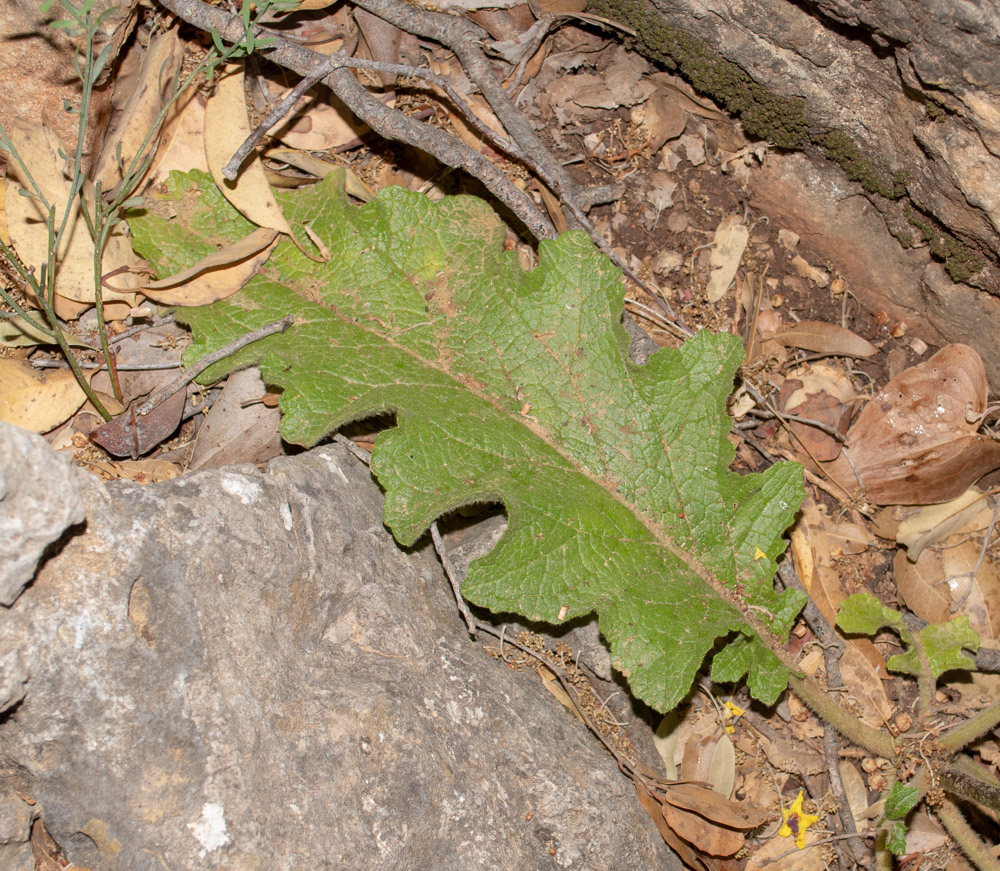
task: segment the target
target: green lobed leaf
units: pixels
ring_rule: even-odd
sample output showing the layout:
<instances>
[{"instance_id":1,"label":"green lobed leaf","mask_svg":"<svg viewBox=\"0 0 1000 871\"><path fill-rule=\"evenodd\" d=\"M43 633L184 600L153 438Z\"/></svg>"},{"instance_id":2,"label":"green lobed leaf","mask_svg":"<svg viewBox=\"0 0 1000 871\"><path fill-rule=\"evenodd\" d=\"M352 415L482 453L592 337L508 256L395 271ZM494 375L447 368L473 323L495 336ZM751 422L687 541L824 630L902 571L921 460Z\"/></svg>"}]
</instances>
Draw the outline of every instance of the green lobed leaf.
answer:
<instances>
[{"instance_id":1,"label":"green lobed leaf","mask_svg":"<svg viewBox=\"0 0 1000 871\"><path fill-rule=\"evenodd\" d=\"M920 792L917 788L905 785L898 781L894 782L889 794L886 798L884 809L885 817L890 820L903 820L916 805L920 797Z\"/></svg>"},{"instance_id":2,"label":"green lobed leaf","mask_svg":"<svg viewBox=\"0 0 1000 871\"><path fill-rule=\"evenodd\" d=\"M189 362L290 311L296 326L246 348L203 373L206 381L258 362L266 382L284 387L282 436L308 446L349 421L394 412L398 426L378 436L371 466L386 492L384 520L401 544L410 545L444 512L472 503L504 502L511 523L494 551L471 565L462 593L477 605L552 623L596 612L615 661L638 696L663 712L682 699L707 654L718 644L711 674L720 680L746 679L755 697L771 703L786 685L787 672L750 626L746 611L783 642L804 599L795 590L777 594L771 585L782 537L802 498L801 467L784 463L743 478L729 469L734 456L725 405L743 350L737 337L699 333L678 350L662 350L642 368L629 363L620 274L582 232L540 244L538 268L526 273L503 247L504 229L486 203L466 196L437 201L393 187L365 206L351 206L342 189L342 174L333 174L312 188L277 195L292 227L308 225L330 251L330 262L317 265L286 241L277 247L263 273L227 301L177 314L194 330ZM211 198L212 181L203 174L188 174L163 197L179 209L177 194L196 185L203 193L187 202L203 246L234 241L232 208ZM148 216L130 220L139 251L149 259L159 249L158 270L174 272L185 266L184 254L163 225L143 228ZM199 213L211 201L212 221Z\"/></svg>"},{"instance_id":3,"label":"green lobed leaf","mask_svg":"<svg viewBox=\"0 0 1000 871\"><path fill-rule=\"evenodd\" d=\"M896 611L883 605L878 599L868 593L857 593L848 597L842 602L837 615L836 625L847 633L876 636L882 628L891 628L898 632L905 641L909 636L900 614Z\"/></svg>"},{"instance_id":4,"label":"green lobed leaf","mask_svg":"<svg viewBox=\"0 0 1000 871\"><path fill-rule=\"evenodd\" d=\"M886 826L886 837L885 846L896 856L903 856L906 852L906 838L907 828L903 822L893 821Z\"/></svg>"},{"instance_id":5,"label":"green lobed leaf","mask_svg":"<svg viewBox=\"0 0 1000 871\"><path fill-rule=\"evenodd\" d=\"M923 647L932 676L936 678L947 671L956 669L968 671L975 670L975 661L962 650L978 651L981 641L979 634L969 626L969 615L961 615L943 624L930 624L916 633L917 642ZM895 655L888 660L887 667L894 671L916 675L920 673L920 661L917 647L911 647L902 654Z\"/></svg>"}]
</instances>

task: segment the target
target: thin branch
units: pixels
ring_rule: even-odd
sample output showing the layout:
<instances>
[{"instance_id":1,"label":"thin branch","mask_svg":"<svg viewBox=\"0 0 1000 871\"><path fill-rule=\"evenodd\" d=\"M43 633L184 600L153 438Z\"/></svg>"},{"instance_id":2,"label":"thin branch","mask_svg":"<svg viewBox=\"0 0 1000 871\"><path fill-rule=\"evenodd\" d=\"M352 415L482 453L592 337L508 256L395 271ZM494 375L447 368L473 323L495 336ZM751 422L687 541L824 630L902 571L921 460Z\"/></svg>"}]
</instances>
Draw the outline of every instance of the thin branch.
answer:
<instances>
[{"instance_id":1,"label":"thin branch","mask_svg":"<svg viewBox=\"0 0 1000 871\"><path fill-rule=\"evenodd\" d=\"M265 337L286 331L294 323L291 314L284 318L265 325L258 329L248 333L218 350L202 358L184 374L156 392L136 410L139 415L145 415L151 412L155 407L190 383L203 371L211 365L231 355L242 348Z\"/></svg>"},{"instance_id":2,"label":"thin branch","mask_svg":"<svg viewBox=\"0 0 1000 871\"><path fill-rule=\"evenodd\" d=\"M461 592L461 586L453 565L442 540L438 526L435 520L430 527L433 544L453 591L457 606L465 621L470 635L473 639L477 639L477 630L475 618L464 599Z\"/></svg>"},{"instance_id":3,"label":"thin branch","mask_svg":"<svg viewBox=\"0 0 1000 871\"><path fill-rule=\"evenodd\" d=\"M518 189L505 175L485 157L439 129L412 119L397 110L387 107L361 85L346 68L338 68L322 80L360 119L385 139L403 142L428 153L447 166L464 170L477 179L520 219L537 239L555 238L555 228L526 194ZM232 43L240 42L246 34L240 17L196 0L160 0L161 5L183 20L205 31L215 30L223 40ZM271 61L302 76L307 76L329 64L329 57L299 45L270 32L260 31L259 36L268 38L271 44L259 50Z\"/></svg>"}]
</instances>

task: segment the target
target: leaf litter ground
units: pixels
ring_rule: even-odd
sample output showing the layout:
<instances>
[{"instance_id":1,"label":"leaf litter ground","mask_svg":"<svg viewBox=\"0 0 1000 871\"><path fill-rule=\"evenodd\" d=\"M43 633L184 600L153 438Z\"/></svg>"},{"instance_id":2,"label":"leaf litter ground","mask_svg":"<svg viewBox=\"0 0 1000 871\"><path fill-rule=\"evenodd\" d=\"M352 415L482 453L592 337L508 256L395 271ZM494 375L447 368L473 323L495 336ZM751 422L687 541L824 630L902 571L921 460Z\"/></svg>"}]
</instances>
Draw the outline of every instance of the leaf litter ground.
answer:
<instances>
[{"instance_id":1,"label":"leaf litter ground","mask_svg":"<svg viewBox=\"0 0 1000 871\"><path fill-rule=\"evenodd\" d=\"M742 206L745 172L753 172L752 161L726 166L718 161L723 152L715 147L724 128L720 120L689 114L680 133L686 141L668 149L674 156L667 167L677 186L670 192L664 192L661 159L643 150L633 117L620 110L603 110L586 119L550 119L545 123L589 154L587 169L595 181L629 178L624 196L616 205L597 209L600 224L619 245L643 263L653 263L663 284L673 289L674 301L690 321L717 329L746 329L741 293L755 277L765 282L765 307L770 303L772 320L787 312L830 323L845 323L880 346L884 354L861 367L876 384L884 384L888 377L885 359L896 369L920 357L919 344L907 340L905 327L878 313L865 313L848 304L837 279L835 263L810 263L798 255L809 256L804 244L797 248L794 239L749 213ZM803 577L813 579L812 595L831 599L862 588L873 589L886 603L894 603L898 596L891 566L892 553L868 534L868 520L855 512L843 517L836 496L811 486L812 522L806 528L818 558L812 572L800 559L795 563ZM792 700L787 724L777 717L756 720L756 729L771 730L773 739L790 732L798 743L794 752L767 752L767 760L777 769L773 784L756 774L757 764L740 765L741 791L766 803L777 798L773 787L781 784L789 806L800 782L819 798L825 792L824 773L804 748L820 736L815 720ZM907 685L883 683L878 666L890 652L899 650L894 639L884 635L868 645L855 672L847 674L847 705L857 704L857 713L873 722L891 721L908 707ZM719 223L728 214L742 214L751 232L731 294L715 305L704 304L699 290L708 284L712 252L708 246ZM959 596L941 601L939 580L955 573L955 569L933 568L914 574L904 557L896 560L896 576L907 577L908 605L933 599L939 617ZM697 738L689 728L675 756L688 761L680 774L690 777L698 758L711 758L716 754L704 752L704 739L717 748L725 716L695 699L685 710L704 709L702 717L686 716L685 722L708 719L710 739ZM856 787L849 795L859 803L859 820L867 802L865 787L878 792L884 779L877 760L861 759L841 774ZM384 164L388 172L369 176L380 188L387 179L417 186L435 172L382 146L375 146L383 155L400 160L398 165ZM989 638L1000 625L995 604L997 581L981 580L971 600L975 604L973 617L980 616L976 631ZM537 415L527 404L544 408L545 402L531 403L515 373L506 388L513 387L514 401L499 409L496 403L487 402L482 414L496 414L498 421ZM582 458L572 455L572 461L587 468L592 492L603 501L610 497L608 470L615 471L614 463L591 455ZM781 352L771 346L754 365L765 375L785 375L803 354ZM398 340L406 355L433 331L422 326L419 302L398 314L416 335ZM975 690L953 685L943 690L944 713L963 714L976 704ZM412 505L434 505L434 494L418 493L400 499L400 528L415 529L422 521ZM628 308L662 344L668 339L666 334L640 298ZM794 446L777 444L778 430L760 421L753 434L776 453ZM744 440L736 456L736 467L745 471L761 467L760 457ZM324 409L307 409L287 424L312 437L309 415L336 419ZM406 439L399 440L397 453L422 472L439 454L406 456ZM742 740L755 730L743 727L738 736L739 752L760 756L759 743ZM539 615L550 617L562 591L555 589L544 603L538 596ZM582 444L592 438L582 416L563 412L577 424L577 438ZM987 741L980 750L985 759L1000 760L1000 748ZM518 469L517 456L503 455L502 472L514 474ZM607 455L620 443L598 427L605 440L599 444ZM799 626L791 646L811 643L809 633ZM549 468L556 468L568 459L557 450ZM577 31L574 38L581 45L594 36ZM499 497L497 491L472 495L490 501ZM99 457L107 474L117 474L105 457ZM627 368L602 374L626 379ZM726 610L723 606L717 628L721 631L726 625ZM427 262L405 263L419 274ZM924 849L940 843L925 833ZM584 555L576 555L582 568L593 568ZM676 523L667 529L671 541L678 536ZM446 414L451 406L442 397L439 410ZM81 455L95 450L80 443L77 448ZM427 347L440 347L442 342L436 335ZM594 137L587 143L576 142L576 135ZM383 461L393 459L391 440ZM524 509L527 518L534 505L529 498ZM552 423L542 415L538 427ZM717 568L717 560L707 559L709 568ZM553 519L542 512L541 525ZM477 383L478 373L463 376ZM707 154L699 156L698 138ZM621 353L621 336L616 341L616 353ZM551 390L557 380L541 385ZM309 284L309 276L303 272L302 283ZM864 698L875 687L874 698ZM974 529L986 530L982 521ZM751 710L741 720L755 716ZM444 363L438 369L451 372ZM592 337L579 333L575 339ZM726 430L716 428L715 437Z\"/></svg>"}]
</instances>

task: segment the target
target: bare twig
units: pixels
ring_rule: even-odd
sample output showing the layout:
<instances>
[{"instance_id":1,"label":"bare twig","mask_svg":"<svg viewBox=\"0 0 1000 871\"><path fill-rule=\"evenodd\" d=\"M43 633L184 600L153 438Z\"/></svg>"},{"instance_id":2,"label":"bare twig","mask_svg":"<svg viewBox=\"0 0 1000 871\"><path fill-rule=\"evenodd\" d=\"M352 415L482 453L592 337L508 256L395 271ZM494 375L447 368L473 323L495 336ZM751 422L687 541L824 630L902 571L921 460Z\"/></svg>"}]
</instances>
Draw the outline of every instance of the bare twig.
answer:
<instances>
[{"instance_id":1,"label":"bare twig","mask_svg":"<svg viewBox=\"0 0 1000 871\"><path fill-rule=\"evenodd\" d=\"M202 358L184 374L156 392L136 410L139 415L146 415L158 405L191 382L205 369L250 344L273 334L284 332L293 322L292 316L288 314L285 318L265 325L258 329L248 333L218 350Z\"/></svg>"},{"instance_id":2,"label":"bare twig","mask_svg":"<svg viewBox=\"0 0 1000 871\"><path fill-rule=\"evenodd\" d=\"M357 116L383 138L403 142L428 153L447 166L464 170L477 179L520 219L536 239L553 238L556 234L555 228L526 194L513 185L506 175L485 157L439 129L412 119L397 110L387 107L361 85L348 69L341 67L329 73L323 81ZM161 0L161 5L185 21L205 31L215 30L224 41L237 44L245 35L241 18L197 0ZM274 33L257 29L260 37L267 37L271 43L260 50L270 61L306 77L329 64L329 57L299 45Z\"/></svg>"},{"instance_id":3,"label":"bare twig","mask_svg":"<svg viewBox=\"0 0 1000 871\"><path fill-rule=\"evenodd\" d=\"M465 621L470 635L473 639L477 639L477 631L476 620L464 599L462 595L460 583L444 544L436 521L431 524L430 529L433 543L446 575L452 587L457 606Z\"/></svg>"}]
</instances>

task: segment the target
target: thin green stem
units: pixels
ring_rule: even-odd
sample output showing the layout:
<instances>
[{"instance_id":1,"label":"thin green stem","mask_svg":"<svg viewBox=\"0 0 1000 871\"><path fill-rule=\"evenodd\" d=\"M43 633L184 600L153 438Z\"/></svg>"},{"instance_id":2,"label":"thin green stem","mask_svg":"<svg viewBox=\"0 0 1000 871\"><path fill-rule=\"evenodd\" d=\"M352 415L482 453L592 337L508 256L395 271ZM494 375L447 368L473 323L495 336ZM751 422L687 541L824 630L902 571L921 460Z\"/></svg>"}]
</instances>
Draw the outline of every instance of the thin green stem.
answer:
<instances>
[{"instance_id":1,"label":"thin green stem","mask_svg":"<svg viewBox=\"0 0 1000 871\"><path fill-rule=\"evenodd\" d=\"M792 673L789 677L789 686L810 708L849 740L876 755L890 759L895 759L896 749L889 734L867 724L845 711L812 679Z\"/></svg>"},{"instance_id":2,"label":"thin green stem","mask_svg":"<svg viewBox=\"0 0 1000 871\"><path fill-rule=\"evenodd\" d=\"M987 844L983 842L968 824L957 806L947 798L941 806L934 808L934 812L948 833L955 841L963 851L968 859L981 871L1000 871L1000 862L991 853Z\"/></svg>"},{"instance_id":3,"label":"thin green stem","mask_svg":"<svg viewBox=\"0 0 1000 871\"><path fill-rule=\"evenodd\" d=\"M939 739L939 743L946 749L955 752L967 746L1000 724L1000 699L993 704L962 724L943 734Z\"/></svg>"},{"instance_id":4,"label":"thin green stem","mask_svg":"<svg viewBox=\"0 0 1000 871\"><path fill-rule=\"evenodd\" d=\"M1000 786L988 782L973 769L964 771L957 766L948 766L943 768L938 772L940 781L943 788L950 793L964 799L972 801L994 810L1000 810Z\"/></svg>"}]
</instances>

